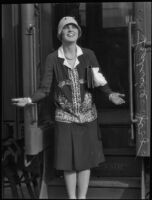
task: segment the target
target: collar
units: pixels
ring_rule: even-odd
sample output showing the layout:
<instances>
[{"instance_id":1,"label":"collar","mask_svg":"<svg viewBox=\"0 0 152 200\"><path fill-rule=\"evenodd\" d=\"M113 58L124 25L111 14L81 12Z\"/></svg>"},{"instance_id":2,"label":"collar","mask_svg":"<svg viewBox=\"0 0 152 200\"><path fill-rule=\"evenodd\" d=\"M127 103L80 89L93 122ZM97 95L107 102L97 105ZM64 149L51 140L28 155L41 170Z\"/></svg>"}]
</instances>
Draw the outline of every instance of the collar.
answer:
<instances>
[{"instance_id":1,"label":"collar","mask_svg":"<svg viewBox=\"0 0 152 200\"><path fill-rule=\"evenodd\" d=\"M60 46L58 49L58 57L64 59L64 63L63 64L68 67L71 68L71 67L67 61L67 59L65 57L63 49L63 46ZM79 63L78 56L82 55L83 53L82 49L77 45L76 46L76 61L74 67L75 68Z\"/></svg>"},{"instance_id":2,"label":"collar","mask_svg":"<svg viewBox=\"0 0 152 200\"><path fill-rule=\"evenodd\" d=\"M58 57L65 59L66 59L64 55L63 46L60 46L58 50ZM76 46L76 55L77 57L83 54L83 52L81 48L77 45Z\"/></svg>"}]
</instances>

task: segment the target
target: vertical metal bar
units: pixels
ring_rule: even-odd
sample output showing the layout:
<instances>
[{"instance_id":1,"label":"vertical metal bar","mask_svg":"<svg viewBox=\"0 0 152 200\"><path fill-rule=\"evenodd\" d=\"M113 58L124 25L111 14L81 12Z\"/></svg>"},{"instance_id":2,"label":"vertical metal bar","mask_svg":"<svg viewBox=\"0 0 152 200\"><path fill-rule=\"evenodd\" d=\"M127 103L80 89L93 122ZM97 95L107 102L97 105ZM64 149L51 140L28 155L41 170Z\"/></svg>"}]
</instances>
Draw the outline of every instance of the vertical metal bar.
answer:
<instances>
[{"instance_id":1,"label":"vertical metal bar","mask_svg":"<svg viewBox=\"0 0 152 200\"><path fill-rule=\"evenodd\" d=\"M37 87L37 71L36 67L37 69L36 63L37 65L36 60L36 29L34 25L33 27L33 93L36 91ZM34 120L36 123L38 119L37 114L38 116L37 109L37 104L35 104L33 109L34 113L33 112L34 116Z\"/></svg>"},{"instance_id":2,"label":"vertical metal bar","mask_svg":"<svg viewBox=\"0 0 152 200\"><path fill-rule=\"evenodd\" d=\"M24 91L23 89L24 96L28 96L31 95L31 86L30 69L31 71L30 67L32 64L31 58L31 54L29 52L29 44L31 36L29 33L29 28L33 26L34 24L34 5L32 4L23 4L21 5L22 21L22 44L23 64L23 85Z\"/></svg>"},{"instance_id":3,"label":"vertical metal bar","mask_svg":"<svg viewBox=\"0 0 152 200\"><path fill-rule=\"evenodd\" d=\"M36 70L37 72L36 67L37 67L36 64L36 29L34 25L30 24L29 28L28 32L29 30L29 35L30 39L29 37L30 45L29 43L30 48L31 66L30 71L31 71L30 75L31 74L30 78L32 79L30 79L31 85L31 94L33 94L36 90L37 83L36 78L37 77ZM37 105L35 104L31 107L31 112L32 114L31 119L32 117L31 122L33 123L37 122Z\"/></svg>"},{"instance_id":4,"label":"vertical metal bar","mask_svg":"<svg viewBox=\"0 0 152 200\"><path fill-rule=\"evenodd\" d=\"M130 91L130 110L131 126L131 140L134 140L135 136L134 135L134 125L133 123L135 122L134 118L134 114L133 99L133 72L132 65L133 67L132 58L132 26L133 22L129 19L128 26L128 47L129 63L129 79L130 85L129 83L130 89L129 87Z\"/></svg>"},{"instance_id":5,"label":"vertical metal bar","mask_svg":"<svg viewBox=\"0 0 152 200\"><path fill-rule=\"evenodd\" d=\"M33 68L34 68L33 63L34 62L33 59L34 55L33 44L33 25L31 24L29 28L31 30L28 30L30 34L29 35L29 40L30 54L31 58L29 59L31 59L30 74L29 73L30 77L30 79L31 87L30 85L31 89L31 93L32 95L34 90L34 86L33 73L34 73ZM34 106L34 104L31 108L31 123L34 123L35 119Z\"/></svg>"},{"instance_id":6,"label":"vertical metal bar","mask_svg":"<svg viewBox=\"0 0 152 200\"><path fill-rule=\"evenodd\" d=\"M34 4L22 4L22 39L23 45L22 43L23 49L22 48L23 54L23 92L25 97L31 96L34 92L36 89L36 41L35 37L36 39L35 33L36 35L35 29L34 10ZM26 125L24 126L27 127L29 123L32 123L37 122L37 106L35 105L32 106L34 107L27 108L25 106L24 113L25 116L24 119Z\"/></svg>"}]
</instances>

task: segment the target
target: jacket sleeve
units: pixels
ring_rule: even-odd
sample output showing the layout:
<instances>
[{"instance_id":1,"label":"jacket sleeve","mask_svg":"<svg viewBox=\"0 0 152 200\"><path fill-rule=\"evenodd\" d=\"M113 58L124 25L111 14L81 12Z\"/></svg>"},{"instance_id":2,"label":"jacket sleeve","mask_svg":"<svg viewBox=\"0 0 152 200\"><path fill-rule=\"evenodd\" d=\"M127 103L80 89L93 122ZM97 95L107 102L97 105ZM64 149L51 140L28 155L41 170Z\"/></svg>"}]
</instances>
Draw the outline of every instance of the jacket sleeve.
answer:
<instances>
[{"instance_id":1,"label":"jacket sleeve","mask_svg":"<svg viewBox=\"0 0 152 200\"><path fill-rule=\"evenodd\" d=\"M90 58L90 62L92 66L92 71L94 80L94 84L96 88L97 86L101 91L105 93L105 95L109 97L109 96L112 92L111 88L110 88L106 79L102 73L97 59L93 51L91 51L89 58Z\"/></svg>"},{"instance_id":2,"label":"jacket sleeve","mask_svg":"<svg viewBox=\"0 0 152 200\"><path fill-rule=\"evenodd\" d=\"M32 102L33 103L37 102L49 95L52 82L53 76L53 64L52 59L50 55L48 55L46 59L44 72L41 83L40 82L40 86L36 91L30 98L31 98Z\"/></svg>"}]
</instances>

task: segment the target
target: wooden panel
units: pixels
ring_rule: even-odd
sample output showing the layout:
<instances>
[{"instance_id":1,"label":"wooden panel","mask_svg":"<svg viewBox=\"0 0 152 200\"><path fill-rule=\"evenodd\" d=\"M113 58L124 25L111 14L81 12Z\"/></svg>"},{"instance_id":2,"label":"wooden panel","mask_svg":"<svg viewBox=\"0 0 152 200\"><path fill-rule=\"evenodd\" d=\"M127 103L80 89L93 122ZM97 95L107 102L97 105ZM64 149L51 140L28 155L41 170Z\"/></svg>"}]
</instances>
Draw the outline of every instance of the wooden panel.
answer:
<instances>
[{"instance_id":1,"label":"wooden panel","mask_svg":"<svg viewBox=\"0 0 152 200\"><path fill-rule=\"evenodd\" d=\"M108 125L100 125L100 133L99 137L100 137L103 143L103 147L106 148L115 148L119 150L122 148L127 148L135 146L136 145L132 142L130 132L130 126L122 126L114 125L116 126Z\"/></svg>"},{"instance_id":2,"label":"wooden panel","mask_svg":"<svg viewBox=\"0 0 152 200\"><path fill-rule=\"evenodd\" d=\"M120 109L114 108L116 109L103 109L98 111L98 123L102 125L129 125L130 123L130 117L129 110L125 109Z\"/></svg>"}]
</instances>

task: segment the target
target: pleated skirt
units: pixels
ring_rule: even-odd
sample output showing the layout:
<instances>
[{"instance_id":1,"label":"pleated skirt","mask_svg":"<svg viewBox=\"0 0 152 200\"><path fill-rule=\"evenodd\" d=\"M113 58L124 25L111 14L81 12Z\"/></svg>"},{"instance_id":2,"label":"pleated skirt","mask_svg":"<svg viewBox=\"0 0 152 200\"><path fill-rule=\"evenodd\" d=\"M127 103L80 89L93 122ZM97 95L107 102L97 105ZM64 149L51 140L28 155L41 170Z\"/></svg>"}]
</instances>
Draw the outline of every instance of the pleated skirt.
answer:
<instances>
[{"instance_id":1,"label":"pleated skirt","mask_svg":"<svg viewBox=\"0 0 152 200\"><path fill-rule=\"evenodd\" d=\"M56 122L55 125L55 154L54 167L58 170L67 170L71 171L72 170L79 171L96 167L101 163L105 161L105 157L104 157L102 141L100 137L99 136L99 128L97 122L97 120L96 120L92 122L82 123L72 123Z\"/></svg>"}]
</instances>

